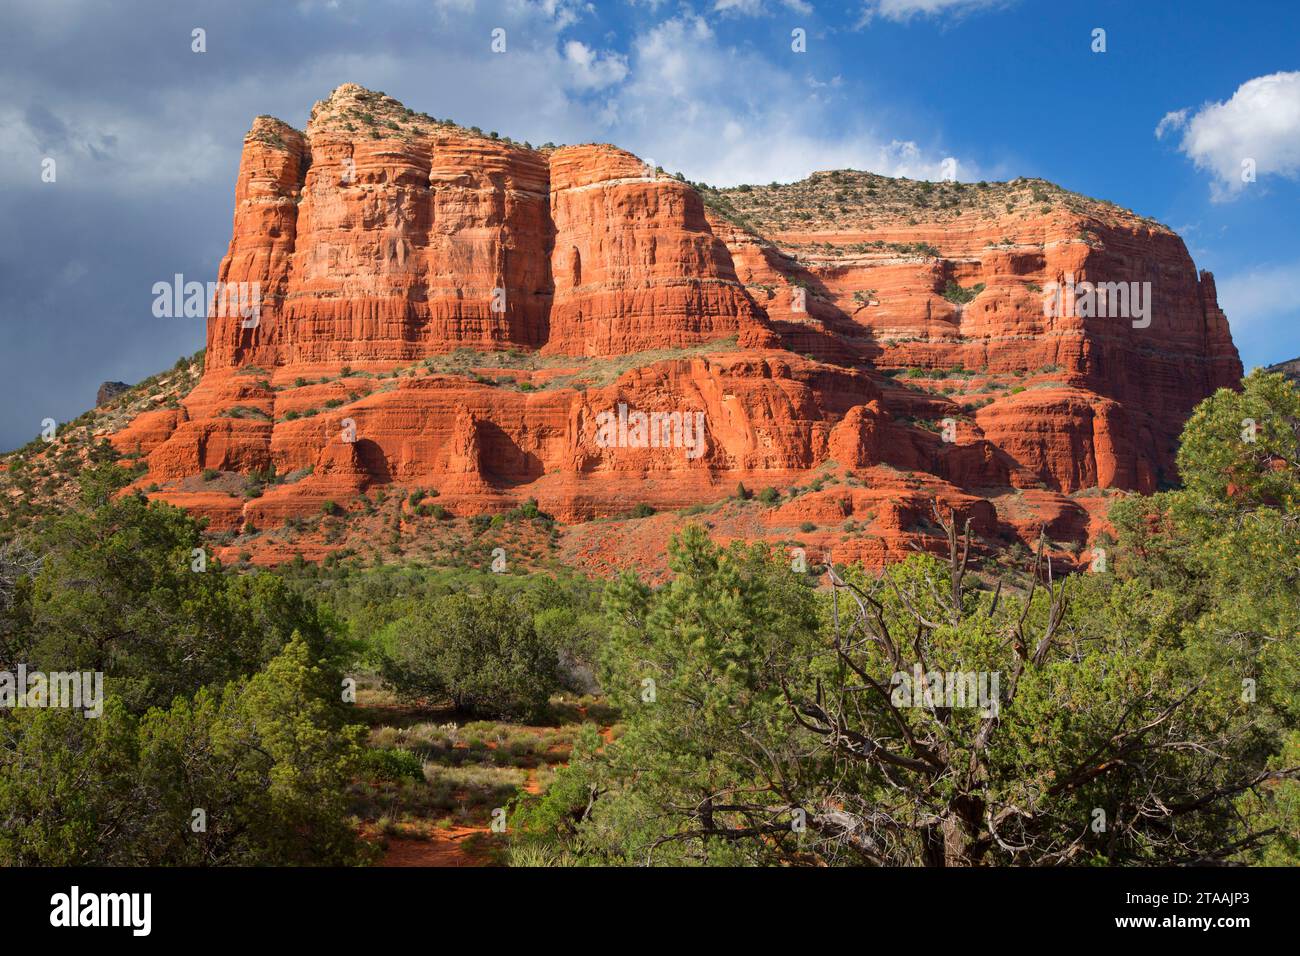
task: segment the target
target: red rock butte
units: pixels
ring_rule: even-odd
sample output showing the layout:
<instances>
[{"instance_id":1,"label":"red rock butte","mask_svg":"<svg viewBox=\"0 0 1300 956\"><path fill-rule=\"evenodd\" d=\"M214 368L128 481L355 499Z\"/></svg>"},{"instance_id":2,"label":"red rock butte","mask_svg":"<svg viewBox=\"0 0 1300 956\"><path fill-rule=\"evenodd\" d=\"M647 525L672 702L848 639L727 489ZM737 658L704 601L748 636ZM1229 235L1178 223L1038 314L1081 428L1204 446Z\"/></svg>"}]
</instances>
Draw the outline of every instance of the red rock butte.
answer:
<instances>
[{"instance_id":1,"label":"red rock butte","mask_svg":"<svg viewBox=\"0 0 1300 956\"><path fill-rule=\"evenodd\" d=\"M257 283L262 300L257 322L209 313L204 376L177 408L145 412L111 438L116 448L148 462L138 487L208 517L212 530L236 533L240 547L286 556L264 532L334 502L344 509L377 486L432 489L452 516L501 512L531 498L573 532L574 562L596 568L655 559L684 508L721 500L738 487L780 489L780 500L717 521L719 534L801 542L874 567L934 541L930 501L960 510L984 537L1030 541L1041 532L1082 548L1103 526L1111 498L1173 480L1177 436L1191 408L1217 388L1237 385L1242 368L1209 273L1198 273L1180 237L1155 221L1034 179L1000 183L920 183L847 170L815 173L800 183L718 189L682 181L609 144L532 148L409 111L390 98L348 83L314 107L306 132L260 116L243 143L230 245L218 281ZM1046 315L1045 291L1072 278L1075 283L1150 283L1150 324L1107 315ZM701 446L600 440L598 418L623 404L630 412L704 414ZM194 476L212 472L292 475L253 498L208 487ZM599 522L640 505L658 512L639 521Z\"/></svg>"}]
</instances>

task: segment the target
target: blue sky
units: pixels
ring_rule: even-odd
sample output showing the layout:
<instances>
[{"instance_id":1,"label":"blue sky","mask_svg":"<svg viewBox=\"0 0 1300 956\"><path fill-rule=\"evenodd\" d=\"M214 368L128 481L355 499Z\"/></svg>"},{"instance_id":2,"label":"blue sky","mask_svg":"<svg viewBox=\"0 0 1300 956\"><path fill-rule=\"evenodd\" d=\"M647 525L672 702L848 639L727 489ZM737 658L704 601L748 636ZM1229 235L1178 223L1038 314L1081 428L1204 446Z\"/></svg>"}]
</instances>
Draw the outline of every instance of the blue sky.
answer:
<instances>
[{"instance_id":1,"label":"blue sky","mask_svg":"<svg viewBox=\"0 0 1300 956\"><path fill-rule=\"evenodd\" d=\"M1213 271L1246 367L1300 356L1300 5L1279 0L1232 6L1205 0L1066 2L1062 0L708 0L697 2L527 0L233 0L100 3L96 0L5 0L0 16L0 316L0 448L34 437L44 417L66 420L86 409L103 379L140 380L203 345L203 321L153 318L151 285L175 275L211 280L228 241L240 144L253 116L268 112L302 127L313 103L347 80L386 91L414 109L537 143L609 141L695 179L717 184L798 179L812 170L845 167L936 179L944 157L957 158L960 179L1041 177L1156 217L1181 232L1198 266ZM1256 181L1242 184L1239 167L1245 156L1256 161ZM506 30L506 52L490 50L494 28ZM206 30L206 53L192 52L193 29ZM42 182L42 160L55 159L56 181ZM794 29L806 32L806 51L791 49ZM1105 53L1093 52L1095 29L1105 30Z\"/></svg>"}]
</instances>

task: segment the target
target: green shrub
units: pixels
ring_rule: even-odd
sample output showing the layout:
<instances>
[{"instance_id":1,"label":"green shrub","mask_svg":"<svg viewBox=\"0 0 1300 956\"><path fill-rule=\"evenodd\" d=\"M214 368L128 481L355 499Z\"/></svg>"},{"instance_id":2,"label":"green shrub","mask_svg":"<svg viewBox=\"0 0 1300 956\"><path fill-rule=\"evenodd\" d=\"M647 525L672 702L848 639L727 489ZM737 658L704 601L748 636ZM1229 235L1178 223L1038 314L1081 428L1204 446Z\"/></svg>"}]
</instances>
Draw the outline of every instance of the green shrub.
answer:
<instances>
[{"instance_id":1,"label":"green shrub","mask_svg":"<svg viewBox=\"0 0 1300 956\"><path fill-rule=\"evenodd\" d=\"M956 304L965 304L970 302L984 290L985 284L979 283L969 289L965 289L952 280L949 280L942 295L947 300Z\"/></svg>"},{"instance_id":2,"label":"green shrub","mask_svg":"<svg viewBox=\"0 0 1300 956\"><path fill-rule=\"evenodd\" d=\"M382 747L367 749L362 760L362 773L373 779L400 782L407 779L418 781L424 780L423 763L420 757L408 750L397 748Z\"/></svg>"},{"instance_id":3,"label":"green shrub","mask_svg":"<svg viewBox=\"0 0 1300 956\"><path fill-rule=\"evenodd\" d=\"M254 677L213 689L206 688L137 717L111 692L100 720L86 720L79 712L63 709L17 710L6 728L6 746L0 749L0 865L115 866L164 865L346 865L361 862L361 846L348 818L346 786L360 759L360 727L345 728L332 676L321 670L302 641L294 641ZM206 808L206 828L197 834L191 829L194 807ZM131 834L130 839L101 839L105 825Z\"/></svg>"},{"instance_id":4,"label":"green shrub","mask_svg":"<svg viewBox=\"0 0 1300 956\"><path fill-rule=\"evenodd\" d=\"M544 713L550 695L561 687L557 650L538 635L530 612L501 593L485 594L462 592L429 602L394 625L382 671L386 680L404 696L430 700L450 699L457 709L482 717L536 719Z\"/></svg>"}]
</instances>

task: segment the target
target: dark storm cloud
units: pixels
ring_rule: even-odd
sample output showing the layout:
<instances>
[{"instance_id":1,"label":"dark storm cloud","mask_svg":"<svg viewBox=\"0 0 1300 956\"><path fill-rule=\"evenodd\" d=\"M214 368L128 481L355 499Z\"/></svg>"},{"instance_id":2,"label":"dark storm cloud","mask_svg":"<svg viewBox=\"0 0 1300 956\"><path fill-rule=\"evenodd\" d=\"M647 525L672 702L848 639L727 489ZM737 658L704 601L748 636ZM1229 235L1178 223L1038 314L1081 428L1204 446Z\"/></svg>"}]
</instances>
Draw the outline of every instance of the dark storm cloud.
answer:
<instances>
[{"instance_id":1,"label":"dark storm cloud","mask_svg":"<svg viewBox=\"0 0 1300 956\"><path fill-rule=\"evenodd\" d=\"M34 133L38 147L44 152L63 151L68 145L68 131L64 123L44 106L38 103L32 105L26 110L24 118L28 129Z\"/></svg>"},{"instance_id":2,"label":"dark storm cloud","mask_svg":"<svg viewBox=\"0 0 1300 956\"><path fill-rule=\"evenodd\" d=\"M211 281L229 240L242 137L257 114L271 114L302 128L313 103L346 81L385 91L414 109L536 143L612 141L696 179L717 183L788 181L830 164L919 177L938 169L939 154L925 155L911 142L854 127L832 94L811 95L787 62L730 46L735 23L717 31L683 5L631 25L618 19L646 7L561 0L166 0L106 3L101 0L0 0L0 244L0 447L12 447L34 437L46 416L64 421L86 410L102 380L139 381L203 346L203 322L152 317L152 285L181 273L189 280ZM491 53L491 31L507 29L509 55ZM193 30L205 30L206 53L191 52ZM44 160L55 162L56 182L40 179Z\"/></svg>"},{"instance_id":3,"label":"dark storm cloud","mask_svg":"<svg viewBox=\"0 0 1300 956\"><path fill-rule=\"evenodd\" d=\"M518 52L510 66L555 72L555 8L509 3L490 13L465 3L277 3L259 2L103 4L73 0L8 0L0 12L0 83L7 92L0 110L0 447L11 448L35 436L44 417L68 420L92 405L97 385L104 380L138 381L203 346L203 322L153 317L151 286L179 272L203 282L213 278L229 238L234 184L242 139L254 115L270 113L302 127L312 103L346 80L385 90L422 110L487 127L494 124L519 136L563 120L564 99L542 83L530 94L486 50L491 25L505 23ZM192 53L192 30L205 29L207 52ZM56 182L42 182L42 160L55 161ZM477 61L479 75L471 85L464 77Z\"/></svg>"}]
</instances>

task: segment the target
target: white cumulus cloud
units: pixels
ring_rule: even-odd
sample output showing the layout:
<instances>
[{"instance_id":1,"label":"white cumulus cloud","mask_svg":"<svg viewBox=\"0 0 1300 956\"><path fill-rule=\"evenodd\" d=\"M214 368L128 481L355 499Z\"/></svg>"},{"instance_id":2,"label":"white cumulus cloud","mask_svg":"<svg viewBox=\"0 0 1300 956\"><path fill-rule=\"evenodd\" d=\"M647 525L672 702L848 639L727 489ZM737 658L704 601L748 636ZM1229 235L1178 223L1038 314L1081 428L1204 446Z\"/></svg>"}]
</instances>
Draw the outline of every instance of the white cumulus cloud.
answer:
<instances>
[{"instance_id":1,"label":"white cumulus cloud","mask_svg":"<svg viewBox=\"0 0 1300 956\"><path fill-rule=\"evenodd\" d=\"M611 53L601 54L579 41L571 40L564 45L565 60L569 67L573 87L580 90L597 90L619 83L625 78L628 72L627 59L620 55Z\"/></svg>"},{"instance_id":2,"label":"white cumulus cloud","mask_svg":"<svg viewBox=\"0 0 1300 956\"><path fill-rule=\"evenodd\" d=\"M1241 85L1228 101L1207 103L1195 112L1185 109L1166 114L1155 130L1158 139L1173 131L1182 132L1179 148L1197 167L1211 174L1215 199L1237 198L1249 183L1242 171L1253 167L1255 178L1273 174L1295 179L1300 178L1300 72L1279 72L1249 80Z\"/></svg>"},{"instance_id":3,"label":"white cumulus cloud","mask_svg":"<svg viewBox=\"0 0 1300 956\"><path fill-rule=\"evenodd\" d=\"M733 13L742 15L757 16L767 13L767 8L763 0L715 0L713 11L721 13ZM797 13L807 15L813 12L812 4L803 0L780 0L782 6Z\"/></svg>"},{"instance_id":4,"label":"white cumulus cloud","mask_svg":"<svg viewBox=\"0 0 1300 956\"><path fill-rule=\"evenodd\" d=\"M1184 108L1176 111L1171 111L1165 114L1155 128L1155 135L1157 139L1162 139L1167 132L1174 131L1184 128L1186 124L1188 109Z\"/></svg>"},{"instance_id":5,"label":"white cumulus cloud","mask_svg":"<svg viewBox=\"0 0 1300 956\"><path fill-rule=\"evenodd\" d=\"M905 22L917 16L936 17L942 15L958 16L984 9L1006 5L1012 0L869 0L864 5L862 22L867 22L876 17L897 22Z\"/></svg>"},{"instance_id":6,"label":"white cumulus cloud","mask_svg":"<svg viewBox=\"0 0 1300 956\"><path fill-rule=\"evenodd\" d=\"M913 178L940 179L945 155L873 127L870 112L843 99L834 80L809 84L804 61L792 55L788 65L727 44L701 17L684 15L663 21L637 36L631 47L629 76L608 102L603 113L612 140L694 180L723 185L798 180L817 170L848 167ZM959 178L979 178L972 163L959 164Z\"/></svg>"}]
</instances>

